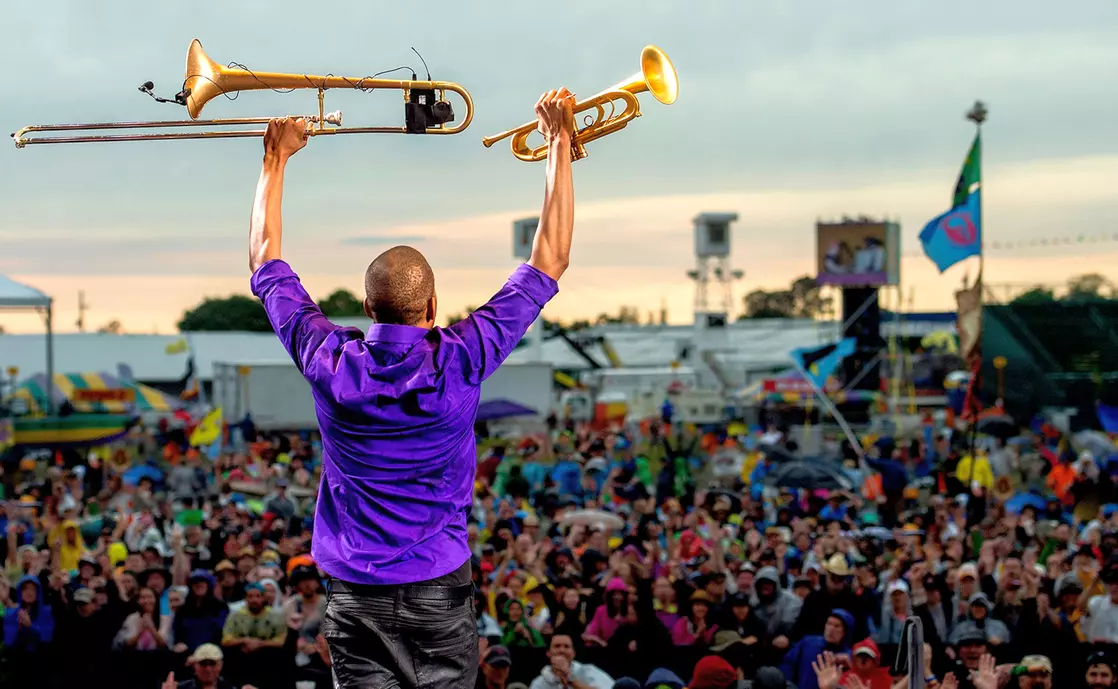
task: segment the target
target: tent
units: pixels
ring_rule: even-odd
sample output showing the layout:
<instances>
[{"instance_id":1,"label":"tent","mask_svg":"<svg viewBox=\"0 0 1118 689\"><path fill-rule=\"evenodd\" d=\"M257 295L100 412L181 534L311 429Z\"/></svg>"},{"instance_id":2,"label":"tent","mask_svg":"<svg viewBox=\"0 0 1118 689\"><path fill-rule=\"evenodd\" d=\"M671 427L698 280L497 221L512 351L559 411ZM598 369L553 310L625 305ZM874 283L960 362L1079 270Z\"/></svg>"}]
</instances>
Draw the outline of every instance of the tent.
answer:
<instances>
[{"instance_id":1,"label":"tent","mask_svg":"<svg viewBox=\"0 0 1118 689\"><path fill-rule=\"evenodd\" d=\"M43 314L46 330L46 374L48 378L53 378L54 363L53 358L53 323L52 298L38 290L0 275L0 310L34 310ZM48 413L54 410L52 406L47 409Z\"/></svg>"},{"instance_id":2,"label":"tent","mask_svg":"<svg viewBox=\"0 0 1118 689\"><path fill-rule=\"evenodd\" d=\"M129 381L125 381L106 373L87 372L76 374L56 374L50 394L51 401L57 406L68 400L78 413L101 413L118 414L136 412L170 413L183 407L182 402L151 387ZM22 382L14 396L26 400L32 414L41 413L48 400L46 375L38 374Z\"/></svg>"},{"instance_id":3,"label":"tent","mask_svg":"<svg viewBox=\"0 0 1118 689\"><path fill-rule=\"evenodd\" d=\"M539 414L536 410L513 401L505 399L495 399L479 404L475 421L481 422L494 421L518 417L533 416Z\"/></svg>"}]
</instances>

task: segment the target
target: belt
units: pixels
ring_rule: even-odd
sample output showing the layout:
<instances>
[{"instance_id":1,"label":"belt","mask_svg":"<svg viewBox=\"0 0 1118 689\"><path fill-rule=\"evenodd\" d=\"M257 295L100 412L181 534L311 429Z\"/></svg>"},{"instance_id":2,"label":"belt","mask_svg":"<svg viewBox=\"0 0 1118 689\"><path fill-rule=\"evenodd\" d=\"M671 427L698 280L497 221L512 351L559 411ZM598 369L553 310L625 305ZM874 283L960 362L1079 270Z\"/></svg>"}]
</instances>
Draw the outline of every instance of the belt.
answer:
<instances>
[{"instance_id":1,"label":"belt","mask_svg":"<svg viewBox=\"0 0 1118 689\"><path fill-rule=\"evenodd\" d=\"M327 580L327 594L344 593L362 596L375 597L397 597L428 600L462 600L471 598L474 594L474 584L469 584L454 586L436 586L420 584L382 585L358 584L331 578Z\"/></svg>"}]
</instances>

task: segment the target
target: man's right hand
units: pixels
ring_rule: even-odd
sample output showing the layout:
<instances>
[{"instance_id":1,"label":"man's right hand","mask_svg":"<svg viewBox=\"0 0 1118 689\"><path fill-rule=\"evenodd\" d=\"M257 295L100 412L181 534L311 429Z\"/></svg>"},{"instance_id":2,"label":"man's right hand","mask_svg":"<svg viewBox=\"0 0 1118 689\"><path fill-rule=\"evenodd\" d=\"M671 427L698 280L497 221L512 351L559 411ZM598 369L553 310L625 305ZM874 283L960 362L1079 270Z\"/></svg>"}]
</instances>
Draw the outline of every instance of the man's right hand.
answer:
<instances>
[{"instance_id":1,"label":"man's right hand","mask_svg":"<svg viewBox=\"0 0 1118 689\"><path fill-rule=\"evenodd\" d=\"M564 134L571 136L574 131L574 124L573 107L575 103L575 96L564 87L557 90L552 90L542 95L535 106L535 110L538 121L537 129L549 142L559 138Z\"/></svg>"},{"instance_id":2,"label":"man's right hand","mask_svg":"<svg viewBox=\"0 0 1118 689\"><path fill-rule=\"evenodd\" d=\"M294 118L285 117L274 119L269 122L264 136L264 147L266 156L273 156L284 161L304 147L308 141L306 120L302 118Z\"/></svg>"}]
</instances>

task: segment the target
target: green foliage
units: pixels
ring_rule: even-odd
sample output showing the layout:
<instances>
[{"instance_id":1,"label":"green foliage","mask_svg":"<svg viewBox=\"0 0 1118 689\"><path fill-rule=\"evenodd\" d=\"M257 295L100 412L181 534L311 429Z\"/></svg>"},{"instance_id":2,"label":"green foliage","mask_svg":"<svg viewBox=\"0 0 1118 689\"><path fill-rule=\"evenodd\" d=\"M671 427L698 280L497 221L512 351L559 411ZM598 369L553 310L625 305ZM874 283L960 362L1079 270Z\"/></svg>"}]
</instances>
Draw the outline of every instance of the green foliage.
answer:
<instances>
[{"instance_id":1,"label":"green foliage","mask_svg":"<svg viewBox=\"0 0 1118 689\"><path fill-rule=\"evenodd\" d=\"M179 330L183 332L218 331L236 331L267 332L272 330L262 303L253 297L241 295L234 295L224 298L208 297L195 307L186 311L178 324Z\"/></svg>"},{"instance_id":2,"label":"green foliage","mask_svg":"<svg viewBox=\"0 0 1118 689\"><path fill-rule=\"evenodd\" d=\"M364 316L363 301L346 289L337 289L325 299L318 302L318 306L327 317L336 318L355 318Z\"/></svg>"},{"instance_id":3,"label":"green foliage","mask_svg":"<svg viewBox=\"0 0 1118 689\"><path fill-rule=\"evenodd\" d=\"M832 297L823 295L821 286L811 276L803 276L796 279L788 289L775 291L755 290L743 298L743 318L816 318L828 314L832 307Z\"/></svg>"},{"instance_id":4,"label":"green foliage","mask_svg":"<svg viewBox=\"0 0 1118 689\"><path fill-rule=\"evenodd\" d=\"M1061 297L1057 298L1053 289L1039 285L1019 295L1009 302L1013 305L1042 305L1054 303L1083 303L1112 301L1118 299L1118 289L1105 277L1097 273L1090 273L1074 277L1068 280L1066 293Z\"/></svg>"}]
</instances>

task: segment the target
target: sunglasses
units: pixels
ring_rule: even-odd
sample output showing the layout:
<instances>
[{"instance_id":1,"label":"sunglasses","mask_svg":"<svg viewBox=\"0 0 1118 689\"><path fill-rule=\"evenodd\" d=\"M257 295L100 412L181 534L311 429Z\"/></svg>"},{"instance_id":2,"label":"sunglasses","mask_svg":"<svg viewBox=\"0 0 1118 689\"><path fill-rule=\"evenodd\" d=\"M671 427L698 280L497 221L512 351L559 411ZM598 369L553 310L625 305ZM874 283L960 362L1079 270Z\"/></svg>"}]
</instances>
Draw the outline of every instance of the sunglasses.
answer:
<instances>
[{"instance_id":1,"label":"sunglasses","mask_svg":"<svg viewBox=\"0 0 1118 689\"><path fill-rule=\"evenodd\" d=\"M214 667L217 665L217 661L211 660L200 660L197 664L202 667Z\"/></svg>"}]
</instances>

